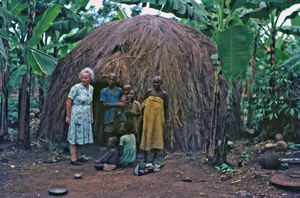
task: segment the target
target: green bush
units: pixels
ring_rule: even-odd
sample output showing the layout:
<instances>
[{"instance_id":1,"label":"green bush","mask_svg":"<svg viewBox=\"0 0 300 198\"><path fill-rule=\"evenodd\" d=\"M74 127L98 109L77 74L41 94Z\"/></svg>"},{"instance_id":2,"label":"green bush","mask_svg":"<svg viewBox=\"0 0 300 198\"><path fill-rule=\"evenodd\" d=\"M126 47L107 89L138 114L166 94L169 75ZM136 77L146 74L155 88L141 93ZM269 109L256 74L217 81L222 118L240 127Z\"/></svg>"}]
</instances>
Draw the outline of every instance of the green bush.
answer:
<instances>
[{"instance_id":1,"label":"green bush","mask_svg":"<svg viewBox=\"0 0 300 198\"><path fill-rule=\"evenodd\" d=\"M248 114L247 108L253 111L254 116L251 122L251 126L255 127L260 133L260 137L265 138L271 138L277 133L281 133L287 139L300 138L300 56L296 55L280 65L271 66L266 64L258 66L253 86L252 84L252 98L245 98L243 114Z\"/></svg>"}]
</instances>

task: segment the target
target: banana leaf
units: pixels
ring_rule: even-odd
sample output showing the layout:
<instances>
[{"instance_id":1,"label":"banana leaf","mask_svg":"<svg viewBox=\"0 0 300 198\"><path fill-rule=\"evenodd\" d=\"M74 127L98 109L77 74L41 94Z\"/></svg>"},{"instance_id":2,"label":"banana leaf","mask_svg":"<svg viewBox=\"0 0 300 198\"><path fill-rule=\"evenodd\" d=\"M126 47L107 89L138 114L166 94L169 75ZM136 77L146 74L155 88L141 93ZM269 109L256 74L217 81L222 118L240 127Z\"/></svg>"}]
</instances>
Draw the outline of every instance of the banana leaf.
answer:
<instances>
[{"instance_id":1,"label":"banana leaf","mask_svg":"<svg viewBox=\"0 0 300 198\"><path fill-rule=\"evenodd\" d=\"M0 38L0 53L7 61L7 55L6 57L5 49L3 43L2 38Z\"/></svg>"},{"instance_id":2,"label":"banana leaf","mask_svg":"<svg viewBox=\"0 0 300 198\"><path fill-rule=\"evenodd\" d=\"M28 42L29 47L30 46L34 46L37 45L40 41L42 37L42 35L52 24L55 19L58 15L60 11L61 5L55 5L54 7L48 8L45 12L43 16L38 22L36 26L33 31L33 34L31 38Z\"/></svg>"},{"instance_id":3,"label":"banana leaf","mask_svg":"<svg viewBox=\"0 0 300 198\"><path fill-rule=\"evenodd\" d=\"M32 50L33 51L31 51L34 58L39 67L42 71L42 72L48 76L52 74L56 66L57 62L57 60L56 59L37 52Z\"/></svg>"},{"instance_id":4,"label":"banana leaf","mask_svg":"<svg viewBox=\"0 0 300 198\"><path fill-rule=\"evenodd\" d=\"M87 27L85 28L84 28L78 31L74 34L71 36L65 38L64 41L68 43L73 43L78 41L84 38L92 29Z\"/></svg>"},{"instance_id":5,"label":"banana leaf","mask_svg":"<svg viewBox=\"0 0 300 198\"><path fill-rule=\"evenodd\" d=\"M279 32L280 31L286 34L290 34L300 36L300 26L281 26L283 27L279 28Z\"/></svg>"},{"instance_id":6,"label":"banana leaf","mask_svg":"<svg viewBox=\"0 0 300 198\"><path fill-rule=\"evenodd\" d=\"M21 65L11 73L9 81L9 85L12 87L17 87L20 82L21 82L23 75L27 73L27 66L25 65Z\"/></svg>"},{"instance_id":7,"label":"banana leaf","mask_svg":"<svg viewBox=\"0 0 300 198\"><path fill-rule=\"evenodd\" d=\"M300 0L267 0L269 1L262 0L247 0L246 5L251 8L245 13L241 16L241 19L245 22L249 20L251 18L261 18L259 19L266 18L264 19L268 18L270 13L274 10L275 10L279 13L285 9L286 9L298 3L300 3Z\"/></svg>"},{"instance_id":8,"label":"banana leaf","mask_svg":"<svg viewBox=\"0 0 300 198\"><path fill-rule=\"evenodd\" d=\"M2 7L0 7L0 17L2 17L6 23L11 23L11 21L13 21L15 17L15 15L11 12L7 10Z\"/></svg>"},{"instance_id":9,"label":"banana leaf","mask_svg":"<svg viewBox=\"0 0 300 198\"><path fill-rule=\"evenodd\" d=\"M207 24L207 22L204 8L194 0L113 0L114 2L128 4L134 4L141 3L146 4L144 3L149 3L151 8L157 9L167 13L172 13L176 16L182 18L189 18L190 20L194 20L203 23Z\"/></svg>"},{"instance_id":10,"label":"banana leaf","mask_svg":"<svg viewBox=\"0 0 300 198\"><path fill-rule=\"evenodd\" d=\"M250 26L246 24L244 25L238 25L232 26L228 29L224 31L220 32L220 36L217 42L218 53L222 66L222 70L225 78L226 78L230 85L232 85L233 81L242 75L247 71L247 67L251 58L252 47L253 43L253 32L250 31Z\"/></svg>"},{"instance_id":11,"label":"banana leaf","mask_svg":"<svg viewBox=\"0 0 300 198\"><path fill-rule=\"evenodd\" d=\"M294 26L300 26L300 16L299 15L295 17L296 18L291 19L291 24Z\"/></svg>"}]
</instances>

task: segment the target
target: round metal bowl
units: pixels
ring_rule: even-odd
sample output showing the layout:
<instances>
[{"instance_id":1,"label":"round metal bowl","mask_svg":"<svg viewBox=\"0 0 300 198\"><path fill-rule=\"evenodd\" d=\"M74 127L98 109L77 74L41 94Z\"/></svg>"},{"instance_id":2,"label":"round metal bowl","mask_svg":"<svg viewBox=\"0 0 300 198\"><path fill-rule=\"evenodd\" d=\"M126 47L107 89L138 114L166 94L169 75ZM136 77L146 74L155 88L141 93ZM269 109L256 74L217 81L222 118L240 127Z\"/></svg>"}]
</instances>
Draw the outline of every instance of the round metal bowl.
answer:
<instances>
[{"instance_id":1,"label":"round metal bowl","mask_svg":"<svg viewBox=\"0 0 300 198\"><path fill-rule=\"evenodd\" d=\"M63 195L68 193L68 189L66 187L62 186L52 186L49 190L49 194L51 195L58 196Z\"/></svg>"},{"instance_id":2,"label":"round metal bowl","mask_svg":"<svg viewBox=\"0 0 300 198\"><path fill-rule=\"evenodd\" d=\"M81 179L82 177L82 173L75 173L74 176L75 179Z\"/></svg>"}]
</instances>

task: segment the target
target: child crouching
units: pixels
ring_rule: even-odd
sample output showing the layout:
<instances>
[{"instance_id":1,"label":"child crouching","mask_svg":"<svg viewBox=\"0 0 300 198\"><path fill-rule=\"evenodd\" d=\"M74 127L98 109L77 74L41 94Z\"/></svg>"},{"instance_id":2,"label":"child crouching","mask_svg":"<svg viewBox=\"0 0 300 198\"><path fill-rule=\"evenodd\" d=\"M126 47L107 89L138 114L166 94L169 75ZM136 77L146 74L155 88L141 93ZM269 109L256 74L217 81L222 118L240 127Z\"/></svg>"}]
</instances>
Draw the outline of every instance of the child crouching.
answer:
<instances>
[{"instance_id":1,"label":"child crouching","mask_svg":"<svg viewBox=\"0 0 300 198\"><path fill-rule=\"evenodd\" d=\"M119 158L118 138L114 136L112 137L110 137L107 142L107 147L108 151L99 159L94 162L94 166L97 170L101 170L110 171L116 169Z\"/></svg>"}]
</instances>

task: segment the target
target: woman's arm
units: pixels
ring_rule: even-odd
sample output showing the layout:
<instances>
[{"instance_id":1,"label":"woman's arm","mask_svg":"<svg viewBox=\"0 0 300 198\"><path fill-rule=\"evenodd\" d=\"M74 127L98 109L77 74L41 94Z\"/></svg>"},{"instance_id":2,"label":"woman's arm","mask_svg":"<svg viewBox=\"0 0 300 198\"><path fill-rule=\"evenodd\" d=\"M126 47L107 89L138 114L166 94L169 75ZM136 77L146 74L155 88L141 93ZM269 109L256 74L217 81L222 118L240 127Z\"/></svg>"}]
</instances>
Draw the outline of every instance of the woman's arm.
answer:
<instances>
[{"instance_id":1,"label":"woman's arm","mask_svg":"<svg viewBox=\"0 0 300 198\"><path fill-rule=\"evenodd\" d=\"M66 108L67 112L66 119L66 123L69 124L70 123L71 109L72 103L72 99L71 98L67 98L66 103Z\"/></svg>"},{"instance_id":2,"label":"woman's arm","mask_svg":"<svg viewBox=\"0 0 300 198\"><path fill-rule=\"evenodd\" d=\"M91 102L90 106L91 118L91 123L95 122L94 121L93 114L93 106Z\"/></svg>"},{"instance_id":3,"label":"woman's arm","mask_svg":"<svg viewBox=\"0 0 300 198\"><path fill-rule=\"evenodd\" d=\"M115 103L111 103L103 102L103 105L106 107L124 107L125 104L122 102Z\"/></svg>"},{"instance_id":4,"label":"woman's arm","mask_svg":"<svg viewBox=\"0 0 300 198\"><path fill-rule=\"evenodd\" d=\"M164 90L163 93L163 97L164 105L164 109L165 119L168 124L170 118L169 115L168 99L168 96L166 92Z\"/></svg>"}]
</instances>

